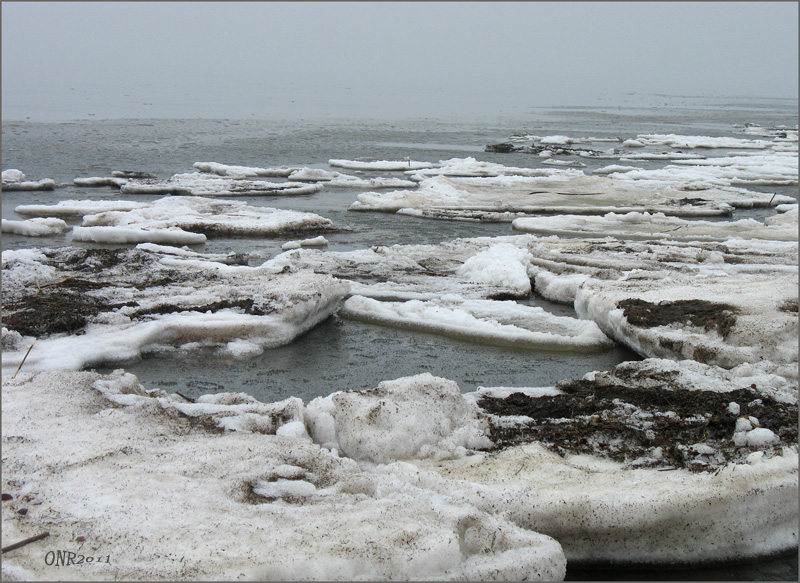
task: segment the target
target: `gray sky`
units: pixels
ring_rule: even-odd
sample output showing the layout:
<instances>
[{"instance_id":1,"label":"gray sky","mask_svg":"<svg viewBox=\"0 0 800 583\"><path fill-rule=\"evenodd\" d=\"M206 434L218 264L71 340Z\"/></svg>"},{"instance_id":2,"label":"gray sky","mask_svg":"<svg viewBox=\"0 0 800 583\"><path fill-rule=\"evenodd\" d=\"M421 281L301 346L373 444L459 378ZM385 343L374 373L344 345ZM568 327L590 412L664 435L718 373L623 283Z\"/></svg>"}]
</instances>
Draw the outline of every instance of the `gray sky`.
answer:
<instances>
[{"instance_id":1,"label":"gray sky","mask_svg":"<svg viewBox=\"0 0 800 583\"><path fill-rule=\"evenodd\" d=\"M451 114L511 114L532 106L618 104L623 94L652 95L798 97L798 6L796 2L508 2L283 2L8 2L2 2L2 119L54 120L96 117L433 117Z\"/></svg>"}]
</instances>

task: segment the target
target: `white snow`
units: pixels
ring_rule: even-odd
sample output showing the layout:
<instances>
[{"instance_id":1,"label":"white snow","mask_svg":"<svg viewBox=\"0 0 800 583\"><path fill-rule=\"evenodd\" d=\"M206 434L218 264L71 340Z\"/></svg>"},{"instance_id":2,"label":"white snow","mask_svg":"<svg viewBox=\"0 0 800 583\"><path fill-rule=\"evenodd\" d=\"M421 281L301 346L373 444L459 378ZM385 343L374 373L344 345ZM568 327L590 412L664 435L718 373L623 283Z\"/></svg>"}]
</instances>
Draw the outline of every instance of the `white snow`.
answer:
<instances>
[{"instance_id":1,"label":"white snow","mask_svg":"<svg viewBox=\"0 0 800 583\"><path fill-rule=\"evenodd\" d=\"M530 279L526 271L532 255L526 250L509 244L499 243L480 252L466 260L455 274L472 282L489 284L517 291L519 295L527 295L531 289Z\"/></svg>"},{"instance_id":2,"label":"white snow","mask_svg":"<svg viewBox=\"0 0 800 583\"><path fill-rule=\"evenodd\" d=\"M464 399L456 383L424 373L413 377L382 382L375 390L363 392L353 391L337 392L327 397L312 400L306 408L306 420L315 441L350 458L380 463L423 457L441 458L466 455L467 449L491 447L491 442L483 433L483 427L478 418L478 407Z\"/></svg>"},{"instance_id":3,"label":"white snow","mask_svg":"<svg viewBox=\"0 0 800 583\"><path fill-rule=\"evenodd\" d=\"M17 169L8 169L1 172L2 182L20 182L24 181L25 177L24 173Z\"/></svg>"}]
</instances>

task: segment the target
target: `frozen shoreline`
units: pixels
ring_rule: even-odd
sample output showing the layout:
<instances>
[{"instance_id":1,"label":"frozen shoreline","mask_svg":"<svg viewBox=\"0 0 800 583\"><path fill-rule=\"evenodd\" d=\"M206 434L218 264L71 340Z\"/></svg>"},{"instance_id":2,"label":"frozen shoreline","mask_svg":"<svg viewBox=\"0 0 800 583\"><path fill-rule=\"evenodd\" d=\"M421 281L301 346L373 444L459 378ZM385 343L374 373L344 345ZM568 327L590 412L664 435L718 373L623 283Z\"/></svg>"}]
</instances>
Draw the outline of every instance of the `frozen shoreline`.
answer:
<instances>
[{"instance_id":1,"label":"frozen shoreline","mask_svg":"<svg viewBox=\"0 0 800 583\"><path fill-rule=\"evenodd\" d=\"M330 160L330 166L369 172L402 172L417 190L359 194L359 204L452 219L516 220L529 234L459 239L435 245L394 245L344 252L315 248L320 238L287 242L284 252L254 267L237 257L182 248L178 237L123 249L29 249L3 252L3 494L3 546L46 530L49 539L8 553L2 565L4 579L412 579L423 580L563 579L567 562L667 565L693 565L755 559L797 547L797 508L797 209L788 198L744 191L742 185L790 180L796 165L796 139L722 141L651 133L626 146L647 155L647 147L751 149L753 156L671 158L665 173L628 168L585 179L578 170L520 169L466 159L433 162ZM364 392L332 387L329 397L262 403L243 393L221 393L190 399L141 384L123 369L107 376L80 369L150 353L215 348L234 362L286 343L339 310L342 315L492 343L558 344L569 351L618 341L646 358L546 387L486 387L463 395L456 382L426 374L387 380ZM324 217L256 207L232 201L179 196L149 203L78 201L19 209L45 219L61 216L84 221L79 230L106 227L127 246L139 241L125 229L164 234L175 228L274 236L291 219L299 232L333 227ZM266 168L196 163L202 175L174 175L172 179L120 178L117 187L202 189L208 195L294 189L294 183L244 181L251 176L282 177L319 190L338 180L356 188L396 188L394 178L380 181L309 168ZM604 214L596 188L613 194L613 216L533 219L519 216L534 210L514 202L504 209L495 204L502 189L521 200L534 194L566 200L581 213ZM785 204L768 221L710 222L675 218L727 211L725 205L762 205ZM534 293L575 307L579 318L556 317L511 301ZM43 551L59 548L110 559L65 570L45 563ZM541 224L575 237L542 236ZM34 224L3 226L37 236ZM643 203L651 210L634 215L620 213ZM673 210L673 216L652 214L656 204ZM571 143L553 135L534 144ZM634 196L643 185L651 203ZM634 160L631 150L613 157Z\"/></svg>"}]
</instances>

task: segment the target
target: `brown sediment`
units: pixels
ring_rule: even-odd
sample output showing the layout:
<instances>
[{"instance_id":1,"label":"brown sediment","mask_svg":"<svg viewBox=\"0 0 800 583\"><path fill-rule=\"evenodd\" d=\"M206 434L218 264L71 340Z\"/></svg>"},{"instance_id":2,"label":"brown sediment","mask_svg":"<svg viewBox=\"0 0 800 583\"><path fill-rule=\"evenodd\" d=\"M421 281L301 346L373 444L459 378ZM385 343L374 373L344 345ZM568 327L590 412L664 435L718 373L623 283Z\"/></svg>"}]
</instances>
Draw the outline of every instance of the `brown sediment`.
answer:
<instances>
[{"instance_id":1,"label":"brown sediment","mask_svg":"<svg viewBox=\"0 0 800 583\"><path fill-rule=\"evenodd\" d=\"M648 328L673 324L689 324L703 328L708 331L715 330L724 338L730 333L736 323L737 308L728 304L710 302L705 300L688 300L664 301L656 304L636 298L631 298L617 302L617 307L623 309L625 316L630 324L644 328Z\"/></svg>"},{"instance_id":2,"label":"brown sediment","mask_svg":"<svg viewBox=\"0 0 800 583\"><path fill-rule=\"evenodd\" d=\"M70 278L61 282L39 288L38 293L26 296L16 301L4 303L3 310L3 326L22 334L36 337L57 333L73 333L84 327L89 319L97 314L128 305L129 303L111 304L87 294L88 291L104 287L105 285L78 278Z\"/></svg>"},{"instance_id":3,"label":"brown sediment","mask_svg":"<svg viewBox=\"0 0 800 583\"><path fill-rule=\"evenodd\" d=\"M517 392L505 398L483 397L478 404L489 414L490 437L498 447L538 441L559 454L591 454L639 467L665 467L686 468L696 471L713 471L732 461L740 461L753 450L747 447L736 447L732 438L738 416L753 416L780 437L782 446L797 443L798 406L779 402L748 387L728 392L693 390L671 386L670 374L665 371L662 386L650 387L600 383L588 380L567 380L555 385L564 395L533 397ZM715 454L703 454L692 448L700 443L713 447ZM524 416L532 419L515 423L503 423L504 416ZM736 416L727 409L730 402L740 404L740 412ZM771 453L773 446L766 446L763 450ZM654 455L656 448L660 448L661 457ZM658 372L650 379L658 381Z\"/></svg>"}]
</instances>

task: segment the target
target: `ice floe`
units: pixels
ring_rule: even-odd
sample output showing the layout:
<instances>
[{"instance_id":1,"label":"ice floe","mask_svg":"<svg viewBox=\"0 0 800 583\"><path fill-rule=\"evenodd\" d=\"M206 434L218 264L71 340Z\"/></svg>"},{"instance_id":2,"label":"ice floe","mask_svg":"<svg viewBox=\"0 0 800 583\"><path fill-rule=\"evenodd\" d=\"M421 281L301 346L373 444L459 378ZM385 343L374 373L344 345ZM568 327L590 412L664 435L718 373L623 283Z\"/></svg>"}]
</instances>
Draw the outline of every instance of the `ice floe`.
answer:
<instances>
[{"instance_id":1,"label":"ice floe","mask_svg":"<svg viewBox=\"0 0 800 583\"><path fill-rule=\"evenodd\" d=\"M666 563L678 556L685 562L741 558L762 554L781 546L788 548L796 544L795 511L787 501L796 490L796 440L797 390L779 377L751 369L739 372L693 362L652 359L621 364L608 372L587 374L584 379L558 382L555 392L498 394L486 390L475 399L489 413L492 439L509 444L497 453L432 464L421 461L416 465L434 470L448 480L442 490L460 489L465 500L503 510L519 524L551 535L561 542L569 559ZM768 414L771 428L762 432L749 419ZM620 498L614 487L623 489L630 494ZM680 521L679 534L667 525ZM744 502L753 497L753 507ZM518 507L520 498L528 500Z\"/></svg>"},{"instance_id":2,"label":"ice floe","mask_svg":"<svg viewBox=\"0 0 800 583\"><path fill-rule=\"evenodd\" d=\"M322 236L294 241L288 241L282 245L282 250L287 250L296 249L304 247L324 247L328 245L328 240Z\"/></svg>"},{"instance_id":3,"label":"ice floe","mask_svg":"<svg viewBox=\"0 0 800 583\"><path fill-rule=\"evenodd\" d=\"M349 208L355 211L399 212L435 218L474 218L484 220L509 221L532 214L585 214L600 215L610 213L645 212L687 217L700 216L729 215L735 207L747 208L795 202L791 197L754 192L723 186L688 187L641 180L623 180L602 176L587 176L582 173L571 176L556 175L543 177L503 176L488 178L460 178L440 176L424 179L416 190L361 193ZM626 177L636 171L631 170L619 176Z\"/></svg>"},{"instance_id":4,"label":"ice floe","mask_svg":"<svg viewBox=\"0 0 800 583\"><path fill-rule=\"evenodd\" d=\"M701 278L674 273L667 277L657 279L632 277L615 281L596 282L588 280L576 290L575 307L580 316L595 321L606 334L646 356L694 360L730 368L747 363L770 361L779 367L783 375L797 375L798 349L798 317L796 307L797 287L797 271L779 271L771 274L709 274Z\"/></svg>"},{"instance_id":5,"label":"ice floe","mask_svg":"<svg viewBox=\"0 0 800 583\"><path fill-rule=\"evenodd\" d=\"M130 179L120 186L120 194L151 194L190 195L206 197L212 196L273 195L295 195L312 194L321 190L323 186L318 183L310 184L306 183L285 181L281 182L249 180L201 172L177 174L165 180L153 179Z\"/></svg>"},{"instance_id":6,"label":"ice floe","mask_svg":"<svg viewBox=\"0 0 800 583\"><path fill-rule=\"evenodd\" d=\"M53 205L35 204L18 205L14 210L18 214L31 216L46 217L80 218L86 215L113 211L124 212L148 207L150 203L116 200L87 200L62 200Z\"/></svg>"},{"instance_id":7,"label":"ice floe","mask_svg":"<svg viewBox=\"0 0 800 583\"><path fill-rule=\"evenodd\" d=\"M373 390L337 392L304 405L297 398L265 405L244 394L226 393L191 400L139 385L136 378L121 371L105 376L94 373L22 373L16 378L4 377L4 478L12 500L3 506L10 511L29 507L25 520L4 520L5 534L20 539L38 525L47 525L53 540L101 542L114 561L79 573L105 579L133 570L149 578L227 578L356 580L361 579L563 579L566 560L665 564L742 559L790 549L796 544L797 453L788 445L796 428L796 396L777 387L769 397L770 375L754 371L747 377L697 363L648 360L543 389L503 395L501 390L463 396L455 383L426 374L383 382ZM50 575L39 554L29 548L4 559L4 573ZM559 410L588 389L597 395L592 407L561 420ZM220 536L229 531L238 541L232 551L218 549ZM760 426L737 430L737 418L761 419ZM572 440L552 439L561 431L578 433ZM38 403L36 417L27 416L31 400ZM98 480L96 476L113 474L115 480ZM760 387L741 390L742 382Z\"/></svg>"},{"instance_id":8,"label":"ice floe","mask_svg":"<svg viewBox=\"0 0 800 583\"><path fill-rule=\"evenodd\" d=\"M128 374L106 376L85 372L25 374L4 381L4 493L11 492L12 500L4 503L4 540L20 538L37 525L46 525L52 542L69 549L79 535L89 545L102 545L103 561L70 567L81 578L106 580L136 575L146 579L371 580L561 580L565 573L566 559L557 541L518 526L501 516L435 493L407 475L409 464L389 471L365 471L352 459L335 455L303 435L292 437L302 403L259 404L237 394L217 395L192 404L159 390L145 390ZM409 422L409 428L425 426L435 433L417 432L419 450L486 440L455 424L456 419L475 423L477 410L441 379L421 379L385 384L379 390L404 408L398 415ZM42 559L40 549L26 547L3 557L3 576L55 578L64 569ZM344 396L333 411L339 423L339 440L359 439L354 429L366 420L345 421L347 407L358 408L358 398ZM392 450L380 428L381 414L373 416L375 442L361 438L363 448ZM7 514L23 507L30 508L23 521L7 520ZM412 417L423 401L436 406L423 418ZM36 420L26 421L31 399L38 402ZM427 400L421 395L420 380L431 386ZM386 410L389 422L396 414Z\"/></svg>"},{"instance_id":9,"label":"ice floe","mask_svg":"<svg viewBox=\"0 0 800 583\"><path fill-rule=\"evenodd\" d=\"M236 355L244 353L257 354L266 347L286 344L335 312L349 288L347 283L309 272L276 274L266 269L220 263L194 255L162 254L152 247L129 250L99 250L68 248L40 252L3 252L4 336L12 331L22 336L4 339L4 369L18 366L24 358L28 370L75 370L104 363L122 362L139 357L143 352L181 347L186 350L207 346ZM32 342L23 338L35 338L35 348L27 355L25 351Z\"/></svg>"},{"instance_id":10,"label":"ice floe","mask_svg":"<svg viewBox=\"0 0 800 583\"><path fill-rule=\"evenodd\" d=\"M140 203L125 201L61 201L56 205L21 205L16 208L17 213L30 215L83 217L82 226L73 228L73 240L103 243L131 244L147 242L175 245L203 244L207 236L233 235L238 236L274 236L288 232L332 230L334 226L330 220L313 213L250 206L246 202L197 197L165 197L148 203Z\"/></svg>"},{"instance_id":11,"label":"ice floe","mask_svg":"<svg viewBox=\"0 0 800 583\"><path fill-rule=\"evenodd\" d=\"M659 169L625 169L619 173L605 173L610 177L625 180L634 180L642 184L678 184L691 183L695 185L726 186L792 186L798 184L798 158L796 153L786 152L778 152L768 155L754 154L743 156L729 156L722 158L709 158L703 159L689 158L675 161L671 164Z\"/></svg>"},{"instance_id":12,"label":"ice floe","mask_svg":"<svg viewBox=\"0 0 800 583\"><path fill-rule=\"evenodd\" d=\"M7 191L41 191L54 190L56 186L54 179L44 179L36 181L25 180L25 174L16 169L10 169L2 171L2 190Z\"/></svg>"},{"instance_id":13,"label":"ice floe","mask_svg":"<svg viewBox=\"0 0 800 583\"><path fill-rule=\"evenodd\" d=\"M517 241L527 238L520 235L518 238L483 238L458 240L437 245L409 245L377 246L369 249L343 252L321 251L313 249L289 250L265 262L263 266L275 272L309 270L325 272L350 281L353 293L377 299L389 300L412 299L424 300L437 298L445 294L455 294L474 299L501 299L526 297L530 293L529 256L524 246L506 243L507 240Z\"/></svg>"},{"instance_id":14,"label":"ice floe","mask_svg":"<svg viewBox=\"0 0 800 583\"><path fill-rule=\"evenodd\" d=\"M250 167L235 165L230 165L214 162L195 162L192 166L201 172L215 174L219 176L234 178L261 177L287 177L299 169L296 167L276 167L270 168Z\"/></svg>"},{"instance_id":15,"label":"ice floe","mask_svg":"<svg viewBox=\"0 0 800 583\"><path fill-rule=\"evenodd\" d=\"M699 148L708 149L720 148L729 149L765 149L771 147L771 142L764 140L757 140L727 137L691 136L671 134L640 134L636 139L644 145L665 145L674 148L695 149Z\"/></svg>"},{"instance_id":16,"label":"ice floe","mask_svg":"<svg viewBox=\"0 0 800 583\"><path fill-rule=\"evenodd\" d=\"M60 234L70 229L64 220L56 218L36 218L32 219L19 221L2 219L2 232L7 233L21 235L30 237L55 235Z\"/></svg>"},{"instance_id":17,"label":"ice floe","mask_svg":"<svg viewBox=\"0 0 800 583\"><path fill-rule=\"evenodd\" d=\"M691 221L675 217L668 217L661 213L654 214L633 212L624 214L610 213L602 217L569 215L562 215L554 217L527 217L515 219L512 224L513 229L526 232L549 235L596 237L614 237L622 239L666 239L676 241L723 241L733 238L796 241L798 237L797 209L768 219L763 222L753 219L743 219L735 221L715 222L695 220Z\"/></svg>"},{"instance_id":18,"label":"ice floe","mask_svg":"<svg viewBox=\"0 0 800 583\"><path fill-rule=\"evenodd\" d=\"M436 167L434 163L408 160L397 161L385 160L361 160L329 159L328 164L333 167L340 167L355 170L382 171L395 171L416 170Z\"/></svg>"}]
</instances>

